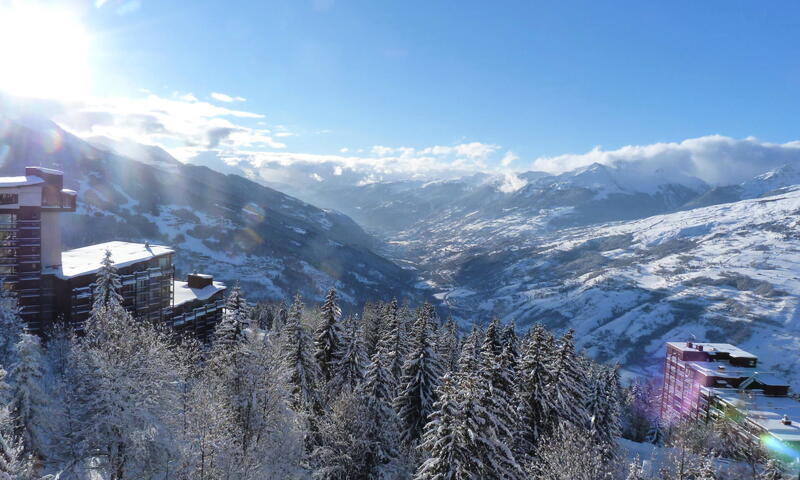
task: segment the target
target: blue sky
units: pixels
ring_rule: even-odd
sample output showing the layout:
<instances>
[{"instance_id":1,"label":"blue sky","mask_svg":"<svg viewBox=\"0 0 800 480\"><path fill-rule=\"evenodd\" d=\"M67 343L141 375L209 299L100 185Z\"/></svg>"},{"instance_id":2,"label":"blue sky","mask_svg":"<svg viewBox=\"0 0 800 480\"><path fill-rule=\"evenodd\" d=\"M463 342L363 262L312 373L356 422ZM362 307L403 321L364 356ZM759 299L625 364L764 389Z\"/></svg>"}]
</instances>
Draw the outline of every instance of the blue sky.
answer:
<instances>
[{"instance_id":1,"label":"blue sky","mask_svg":"<svg viewBox=\"0 0 800 480\"><path fill-rule=\"evenodd\" d=\"M457 2L323 1L210 2L145 0L126 15L117 12L126 5L110 2L92 14L89 28L103 33L105 55L99 69L109 83L99 83L99 94L146 88L158 92L178 90L199 95L214 91L245 97L247 109L264 113L270 122L289 125L308 134L295 146L322 154L343 147L366 147L371 145L418 146L477 141L502 145L526 157L585 151L599 144L606 148L718 134L778 141L796 139L800 102L800 3L788 2L712 2Z\"/></svg>"},{"instance_id":2,"label":"blue sky","mask_svg":"<svg viewBox=\"0 0 800 480\"><path fill-rule=\"evenodd\" d=\"M427 155L466 159L454 168L491 168L503 161L517 170L529 168L536 159L637 145L672 142L718 134L735 139L756 136L759 141L781 143L796 141L800 96L800 2L689 1L542 2L293 0L252 2L220 2L132 0L72 0L67 3L90 36L91 101L77 110L113 110L115 128L91 125L84 134L115 136L136 123L131 139L163 145L182 160L211 157L231 163L252 162L258 152L274 153L269 161L347 156L407 158ZM158 117L156 130L144 127L131 117ZM120 99L140 99L151 95L150 103L122 108ZM211 96L212 91L247 100L227 102ZM87 123L61 121L76 130ZM182 121L164 119L164 111Z\"/></svg>"}]
</instances>

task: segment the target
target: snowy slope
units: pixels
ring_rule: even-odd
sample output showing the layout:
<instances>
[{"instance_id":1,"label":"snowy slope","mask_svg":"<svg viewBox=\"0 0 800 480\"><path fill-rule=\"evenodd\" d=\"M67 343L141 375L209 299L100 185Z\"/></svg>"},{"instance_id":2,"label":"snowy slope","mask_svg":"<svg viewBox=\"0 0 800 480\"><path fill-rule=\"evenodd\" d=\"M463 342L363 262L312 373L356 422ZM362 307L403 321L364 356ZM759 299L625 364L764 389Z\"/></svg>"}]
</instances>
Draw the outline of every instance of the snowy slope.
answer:
<instances>
[{"instance_id":1,"label":"snowy slope","mask_svg":"<svg viewBox=\"0 0 800 480\"><path fill-rule=\"evenodd\" d=\"M326 289L336 284L345 304L354 305L374 298L419 298L415 275L373 252L375 241L348 217L338 212L320 209L290 196L234 175L224 175L207 168L182 164L161 149L100 139L88 143L43 120L19 122L6 119L0 132L0 150L4 155L0 175L18 175L26 165L40 165L64 170L66 186L79 191L79 211L62 222L66 247L77 247L111 240L150 241L175 247L178 273L183 274L196 269L211 273L226 282L240 281L251 299L266 298L287 298L300 291L308 300L322 300ZM120 153L123 152L142 158L142 163Z\"/></svg>"},{"instance_id":2,"label":"snowy slope","mask_svg":"<svg viewBox=\"0 0 800 480\"><path fill-rule=\"evenodd\" d=\"M540 236L524 247L506 247L472 257L451 273L451 282L438 296L459 312L464 323L497 315L523 326L539 320L555 328L576 328L580 345L597 358L623 363L630 371L641 372L658 368L665 340L685 339L693 335L702 340L732 342L761 356L764 368L790 377L796 386L800 386L800 371L790 368L800 362L800 188L793 188L779 195L696 209L633 221L570 229Z\"/></svg>"}]
</instances>

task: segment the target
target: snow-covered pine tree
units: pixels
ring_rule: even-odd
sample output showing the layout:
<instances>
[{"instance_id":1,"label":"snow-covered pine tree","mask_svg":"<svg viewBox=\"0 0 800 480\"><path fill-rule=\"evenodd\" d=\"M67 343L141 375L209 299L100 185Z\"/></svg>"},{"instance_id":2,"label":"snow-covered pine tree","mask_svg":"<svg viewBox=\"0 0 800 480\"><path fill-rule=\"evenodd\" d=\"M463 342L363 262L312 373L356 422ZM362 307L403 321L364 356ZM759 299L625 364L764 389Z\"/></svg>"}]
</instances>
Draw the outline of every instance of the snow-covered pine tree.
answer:
<instances>
[{"instance_id":1,"label":"snow-covered pine tree","mask_svg":"<svg viewBox=\"0 0 800 480\"><path fill-rule=\"evenodd\" d=\"M513 373L511 366L511 354L509 348L503 348L499 354L494 353L495 344L493 339L493 335L489 334L490 326L481 346L480 353L479 376L482 381L475 385L481 389L482 398L482 405L492 417L492 421L495 425L494 434L498 441L508 446L512 446L518 425L518 416L516 410L516 391Z\"/></svg>"},{"instance_id":2,"label":"snow-covered pine tree","mask_svg":"<svg viewBox=\"0 0 800 480\"><path fill-rule=\"evenodd\" d=\"M341 356L341 348L340 329L338 323L341 311L337 303L337 296L335 287L331 287L321 308L319 324L315 332L314 345L314 355L318 365L321 376L321 380L327 383L332 377L334 365Z\"/></svg>"},{"instance_id":3,"label":"snow-covered pine tree","mask_svg":"<svg viewBox=\"0 0 800 480\"><path fill-rule=\"evenodd\" d=\"M482 356L484 351L489 351L496 357L500 356L503 346L501 335L502 335L502 328L499 323L499 319L495 317L490 323L486 329L483 340L481 344L479 356Z\"/></svg>"},{"instance_id":4,"label":"snow-covered pine tree","mask_svg":"<svg viewBox=\"0 0 800 480\"><path fill-rule=\"evenodd\" d=\"M533 454L541 439L549 434L552 430L552 416L549 392L551 380L549 368L552 353L552 346L547 332L541 324L536 324L522 343L517 386L518 404L518 414L520 430L518 439L517 450L529 456Z\"/></svg>"},{"instance_id":5,"label":"snow-covered pine tree","mask_svg":"<svg viewBox=\"0 0 800 480\"><path fill-rule=\"evenodd\" d=\"M250 307L242 294L238 281L228 295L226 300L223 318L216 327L214 333L214 340L215 348L221 351L229 350L234 345L239 344L244 341L244 330L249 325L250 319Z\"/></svg>"},{"instance_id":6,"label":"snow-covered pine tree","mask_svg":"<svg viewBox=\"0 0 800 480\"><path fill-rule=\"evenodd\" d=\"M519 350L520 346L520 340L516 332L516 325L513 320L507 324L502 333L501 337L504 348L508 348L511 355L512 363L512 367L515 372L519 360L520 354Z\"/></svg>"},{"instance_id":7,"label":"snow-covered pine tree","mask_svg":"<svg viewBox=\"0 0 800 480\"><path fill-rule=\"evenodd\" d=\"M99 460L98 469L111 480L160 477L170 470L178 449L170 426L177 414L183 367L176 357L170 333L156 329L150 322L138 322L126 311L98 305L86 327L85 334L74 346L70 353L70 364L66 383L71 389L68 400L77 420L73 432L77 457L71 460L76 464Z\"/></svg>"},{"instance_id":8,"label":"snow-covered pine tree","mask_svg":"<svg viewBox=\"0 0 800 480\"><path fill-rule=\"evenodd\" d=\"M243 341L230 347L236 352L230 356L235 361L222 361L218 358L212 358L206 371L206 385L223 396L224 402L232 412L227 427L236 439L233 459L243 478L285 478L294 475L304 453L303 442L305 433L300 427L302 423L296 413L289 408L290 399L286 373L279 360L280 354L269 338L265 339L257 332L248 331Z\"/></svg>"},{"instance_id":9,"label":"snow-covered pine tree","mask_svg":"<svg viewBox=\"0 0 800 480\"><path fill-rule=\"evenodd\" d=\"M620 433L619 420L619 412L618 381L615 369L610 369L602 365L593 365L588 373L589 386L587 394L586 410L589 419L588 428L590 434L596 442L604 444L609 447L609 453L614 453L615 442Z\"/></svg>"},{"instance_id":10,"label":"snow-covered pine tree","mask_svg":"<svg viewBox=\"0 0 800 480\"><path fill-rule=\"evenodd\" d=\"M479 474L483 469L482 456L476 455L474 444L468 428L469 420L464 411L464 395L463 384L460 380L461 375L448 373L443 376L438 391L438 397L418 449L426 454L426 458L416 473L414 480L466 480L477 479Z\"/></svg>"},{"instance_id":11,"label":"snow-covered pine tree","mask_svg":"<svg viewBox=\"0 0 800 480\"><path fill-rule=\"evenodd\" d=\"M52 403L55 399L51 397L45 384L42 348L38 336L23 333L17 345L18 359L12 368L10 374L11 395L10 412L15 423L15 433L22 441L25 448L25 453L39 459L44 459L49 450L49 442L50 436L55 430L53 422L56 413L52 407Z\"/></svg>"},{"instance_id":12,"label":"snow-covered pine tree","mask_svg":"<svg viewBox=\"0 0 800 480\"><path fill-rule=\"evenodd\" d=\"M771 457L766 463L763 470L759 475L758 480L781 480L788 479L788 477L784 475L783 469L779 461Z\"/></svg>"},{"instance_id":13,"label":"snow-covered pine tree","mask_svg":"<svg viewBox=\"0 0 800 480\"><path fill-rule=\"evenodd\" d=\"M696 480L716 480L719 478L717 474L717 468L715 464L715 460L713 456L708 456L703 459L703 461L692 478Z\"/></svg>"},{"instance_id":14,"label":"snow-covered pine tree","mask_svg":"<svg viewBox=\"0 0 800 480\"><path fill-rule=\"evenodd\" d=\"M560 340L556 351L552 359L550 367L551 371L548 394L552 414L559 425L569 423L577 427L585 427L588 422L588 416L585 408L586 402L586 390L587 386L586 373L583 369L583 363L576 353L573 341L574 331L570 329Z\"/></svg>"},{"instance_id":15,"label":"snow-covered pine tree","mask_svg":"<svg viewBox=\"0 0 800 480\"><path fill-rule=\"evenodd\" d=\"M375 352L368 367L363 384L358 388L358 397L364 399L367 428L364 433L369 440L370 449L367 459L368 465L367 469L372 475L368 478L390 478L389 474L381 477L380 472L388 473L391 464L399 460L399 427L398 418L391 405L394 394L394 379L386 364L386 359L380 356L380 352Z\"/></svg>"},{"instance_id":16,"label":"snow-covered pine tree","mask_svg":"<svg viewBox=\"0 0 800 480\"><path fill-rule=\"evenodd\" d=\"M473 328L469 335L463 341L457 365L457 372L467 374L477 374L479 369L481 340L483 336L482 332L477 326L473 326Z\"/></svg>"},{"instance_id":17,"label":"snow-covered pine tree","mask_svg":"<svg viewBox=\"0 0 800 480\"><path fill-rule=\"evenodd\" d=\"M385 359L385 364L392 376L393 392L397 391L402 374L403 364L408 352L408 345L405 333L398 310L398 304L396 299L393 300L387 304L383 316L383 327L376 351Z\"/></svg>"},{"instance_id":18,"label":"snow-covered pine tree","mask_svg":"<svg viewBox=\"0 0 800 480\"><path fill-rule=\"evenodd\" d=\"M16 346L20 337L24 330L24 326L19 314L19 308L16 296L12 290L4 288L0 290L0 365L10 366L16 361Z\"/></svg>"},{"instance_id":19,"label":"snow-covered pine tree","mask_svg":"<svg viewBox=\"0 0 800 480\"><path fill-rule=\"evenodd\" d=\"M329 393L335 395L343 391L354 391L359 384L363 381L366 367L368 362L363 343L363 334L357 319L351 316L344 321L340 339L341 344L341 354L334 365L331 380L329 384Z\"/></svg>"},{"instance_id":20,"label":"snow-covered pine tree","mask_svg":"<svg viewBox=\"0 0 800 480\"><path fill-rule=\"evenodd\" d=\"M361 320L364 345L367 356L370 359L377 349L378 342L380 341L383 324L383 314L384 308L382 302L366 302L362 311Z\"/></svg>"},{"instance_id":21,"label":"snow-covered pine tree","mask_svg":"<svg viewBox=\"0 0 800 480\"><path fill-rule=\"evenodd\" d=\"M627 469L627 474L625 478L627 480L650 480L650 476L645 472L644 465L637 455L629 465Z\"/></svg>"},{"instance_id":22,"label":"snow-covered pine tree","mask_svg":"<svg viewBox=\"0 0 800 480\"><path fill-rule=\"evenodd\" d=\"M317 401L316 391L319 375L319 369L313 355L313 341L310 334L302 321L304 307L302 299L298 293L295 298L288 315L287 321L281 333L281 347L283 363L288 372L288 382L292 396L293 407L296 411L309 412L316 407Z\"/></svg>"},{"instance_id":23,"label":"snow-covered pine tree","mask_svg":"<svg viewBox=\"0 0 800 480\"><path fill-rule=\"evenodd\" d=\"M435 341L432 337L432 323L435 313L432 305L425 303L418 311L417 318L414 325L412 343L409 354L403 366L403 372L400 382L400 392L394 401L394 407L398 414L401 424L401 440L408 444L414 444L422 434L423 429L432 410L441 370L440 361L435 350Z\"/></svg>"},{"instance_id":24,"label":"snow-covered pine tree","mask_svg":"<svg viewBox=\"0 0 800 480\"><path fill-rule=\"evenodd\" d=\"M5 405L0 408L0 480L18 480L27 478L31 466L29 461L23 454L23 445L14 434L15 424L9 410ZM9 395L9 386L6 382L7 372L0 365L0 397L5 398Z\"/></svg>"},{"instance_id":25,"label":"snow-covered pine tree","mask_svg":"<svg viewBox=\"0 0 800 480\"><path fill-rule=\"evenodd\" d=\"M123 304L123 298L120 293L121 287L121 280L113 261L111 251L107 249L97 274L93 290L93 305L92 312L98 311L102 309L114 310L115 309L121 309Z\"/></svg>"},{"instance_id":26,"label":"snow-covered pine tree","mask_svg":"<svg viewBox=\"0 0 800 480\"><path fill-rule=\"evenodd\" d=\"M542 439L530 468L530 477L539 480L611 480L617 477L617 466L605 460L608 456L605 452L606 446L594 442L583 427L567 422L553 432L553 434Z\"/></svg>"},{"instance_id":27,"label":"snow-covered pine tree","mask_svg":"<svg viewBox=\"0 0 800 480\"><path fill-rule=\"evenodd\" d=\"M439 336L437 340L437 350L441 358L444 372L455 372L458 365L458 360L460 353L460 341L458 333L458 328L451 315L443 326L439 330Z\"/></svg>"},{"instance_id":28,"label":"snow-covered pine tree","mask_svg":"<svg viewBox=\"0 0 800 480\"><path fill-rule=\"evenodd\" d=\"M276 308L276 313L272 328L272 331L279 332L287 322L289 308L284 301L281 301Z\"/></svg>"}]
</instances>

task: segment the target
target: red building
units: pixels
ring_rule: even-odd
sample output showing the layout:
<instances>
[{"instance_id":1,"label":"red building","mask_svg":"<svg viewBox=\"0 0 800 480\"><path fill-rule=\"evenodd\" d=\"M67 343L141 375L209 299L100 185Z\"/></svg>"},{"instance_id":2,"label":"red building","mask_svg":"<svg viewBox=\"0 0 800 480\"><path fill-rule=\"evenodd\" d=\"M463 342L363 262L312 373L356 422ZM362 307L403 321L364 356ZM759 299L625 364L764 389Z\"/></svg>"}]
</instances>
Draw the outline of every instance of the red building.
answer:
<instances>
[{"instance_id":1,"label":"red building","mask_svg":"<svg viewBox=\"0 0 800 480\"><path fill-rule=\"evenodd\" d=\"M709 421L723 417L734 420L738 426L741 434L754 442L759 442L788 462L800 462L800 403L791 396L789 384L775 374L759 369L757 357L733 345L720 343L667 342L661 403L661 419L666 424L684 418L695 418Z\"/></svg>"}]
</instances>

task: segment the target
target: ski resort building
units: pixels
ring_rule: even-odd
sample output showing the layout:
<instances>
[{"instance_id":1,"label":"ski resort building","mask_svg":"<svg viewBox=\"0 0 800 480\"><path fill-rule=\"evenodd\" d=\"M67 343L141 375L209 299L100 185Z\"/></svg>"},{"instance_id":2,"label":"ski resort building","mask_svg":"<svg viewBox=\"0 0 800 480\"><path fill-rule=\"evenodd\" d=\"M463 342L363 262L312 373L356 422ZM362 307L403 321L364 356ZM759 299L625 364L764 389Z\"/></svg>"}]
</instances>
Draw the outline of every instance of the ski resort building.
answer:
<instances>
[{"instance_id":1,"label":"ski resort building","mask_svg":"<svg viewBox=\"0 0 800 480\"><path fill-rule=\"evenodd\" d=\"M723 417L733 419L740 428L740 433L754 442L760 442L787 460L800 461L800 402L791 396L789 384L775 374L758 369L758 357L733 345L720 343L667 342L661 403L661 419L666 423L683 418L695 418L708 421Z\"/></svg>"},{"instance_id":2,"label":"ski resort building","mask_svg":"<svg viewBox=\"0 0 800 480\"><path fill-rule=\"evenodd\" d=\"M60 213L77 211L77 193L63 188L63 173L38 167L27 167L24 177L0 177L0 276L4 289L15 291L21 308L21 315L31 331L40 332L55 321L65 321L78 327L88 318L92 307L96 276L106 251L110 252L121 279L123 305L135 318L167 324L182 332L191 332L205 339L221 319L225 286L208 275L192 274L184 281L175 281L174 251L167 246L117 241L91 245L62 252Z\"/></svg>"}]
</instances>

